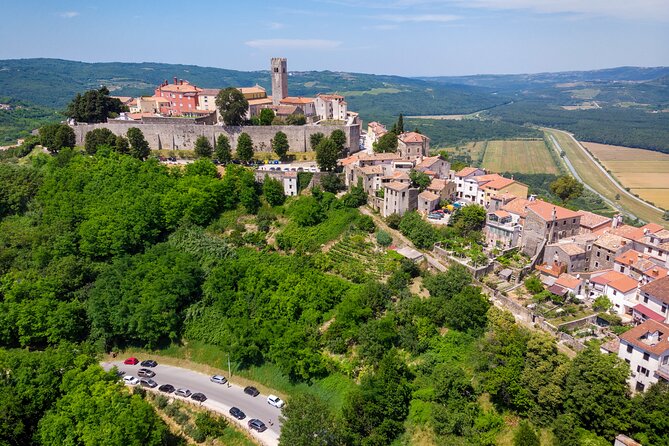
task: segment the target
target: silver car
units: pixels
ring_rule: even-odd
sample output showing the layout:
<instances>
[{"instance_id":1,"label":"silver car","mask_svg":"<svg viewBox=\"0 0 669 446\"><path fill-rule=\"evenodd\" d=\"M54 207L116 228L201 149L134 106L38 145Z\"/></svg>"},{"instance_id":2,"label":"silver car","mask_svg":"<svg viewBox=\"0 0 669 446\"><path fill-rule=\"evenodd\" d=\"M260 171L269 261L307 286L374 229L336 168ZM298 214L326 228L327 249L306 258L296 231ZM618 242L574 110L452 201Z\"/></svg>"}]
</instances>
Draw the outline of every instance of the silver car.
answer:
<instances>
[{"instance_id":1,"label":"silver car","mask_svg":"<svg viewBox=\"0 0 669 446\"><path fill-rule=\"evenodd\" d=\"M220 375L213 375L210 379L210 381L216 383L220 384L224 384L228 381L227 380L224 376Z\"/></svg>"},{"instance_id":2,"label":"silver car","mask_svg":"<svg viewBox=\"0 0 669 446\"><path fill-rule=\"evenodd\" d=\"M178 388L174 393L174 395L183 397L187 398L191 396L192 392L188 389L184 388Z\"/></svg>"}]
</instances>

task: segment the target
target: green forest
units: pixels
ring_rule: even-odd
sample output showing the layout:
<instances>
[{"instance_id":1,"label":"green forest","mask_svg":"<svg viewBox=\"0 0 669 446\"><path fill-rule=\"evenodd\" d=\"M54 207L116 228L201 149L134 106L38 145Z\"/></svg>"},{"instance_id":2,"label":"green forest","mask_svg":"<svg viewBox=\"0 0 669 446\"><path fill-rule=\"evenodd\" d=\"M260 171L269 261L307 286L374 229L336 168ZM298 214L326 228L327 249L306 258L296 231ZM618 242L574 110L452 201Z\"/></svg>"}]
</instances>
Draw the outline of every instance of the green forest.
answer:
<instances>
[{"instance_id":1,"label":"green forest","mask_svg":"<svg viewBox=\"0 0 669 446\"><path fill-rule=\"evenodd\" d=\"M627 433L648 446L669 444L669 387L660 385L632 398L627 385L628 366L616 357L602 355L595 344L570 359L559 351L554 338L516 325L511 315L494 308L465 269L454 265L443 273L430 273L384 249L389 243L372 219L356 209L367 199L359 187L340 197L317 188L294 198L279 197L271 179L261 187L250 170L232 164L221 178L212 162L203 158L182 169L166 167L153 158L144 161L101 147L91 156L78 149L62 148L57 154L5 159L0 164L0 356L2 399L0 445L158 445L183 444L184 439L174 436L141 393L127 393L114 374L105 372L96 364L100 355L111 350L144 349L158 353L196 344L229 355L238 371L269 367L303 390L290 392L280 445L312 445L316 435L329 445L433 444L438 445L610 445L615 434ZM485 215L474 205L455 218L452 227L436 229L412 213L389 222L422 249L439 240L476 240ZM422 284L424 291L418 295L414 284Z\"/></svg>"}]
</instances>

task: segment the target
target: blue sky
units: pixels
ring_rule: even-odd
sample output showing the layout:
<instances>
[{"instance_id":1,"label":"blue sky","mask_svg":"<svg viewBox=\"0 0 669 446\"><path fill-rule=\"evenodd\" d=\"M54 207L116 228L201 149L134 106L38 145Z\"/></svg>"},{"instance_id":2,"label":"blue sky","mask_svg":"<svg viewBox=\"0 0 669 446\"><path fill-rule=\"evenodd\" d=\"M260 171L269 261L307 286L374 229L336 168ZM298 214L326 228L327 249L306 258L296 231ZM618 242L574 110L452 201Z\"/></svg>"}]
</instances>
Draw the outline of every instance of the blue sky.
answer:
<instances>
[{"instance_id":1,"label":"blue sky","mask_svg":"<svg viewBox=\"0 0 669 446\"><path fill-rule=\"evenodd\" d=\"M3 25L0 29L0 59L50 57L92 62L105 61L182 63L245 70L267 69L269 57L288 57L290 70L328 70L407 75L455 75L493 73L519 73L593 69L626 65L647 66L669 65L669 0L321 0L163 1L8 0L3 8Z\"/></svg>"}]
</instances>

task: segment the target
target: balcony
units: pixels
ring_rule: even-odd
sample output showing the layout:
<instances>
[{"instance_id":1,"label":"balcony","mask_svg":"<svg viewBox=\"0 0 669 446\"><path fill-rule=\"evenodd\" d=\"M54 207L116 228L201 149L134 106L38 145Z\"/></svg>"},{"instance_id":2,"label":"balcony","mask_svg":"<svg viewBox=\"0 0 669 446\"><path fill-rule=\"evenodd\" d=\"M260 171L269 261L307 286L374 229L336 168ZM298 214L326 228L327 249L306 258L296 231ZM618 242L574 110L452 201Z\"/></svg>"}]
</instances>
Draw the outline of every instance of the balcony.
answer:
<instances>
[{"instance_id":1,"label":"balcony","mask_svg":"<svg viewBox=\"0 0 669 446\"><path fill-rule=\"evenodd\" d=\"M656 375L662 379L666 381L669 381L669 364L664 364L666 365L661 365L656 372Z\"/></svg>"}]
</instances>

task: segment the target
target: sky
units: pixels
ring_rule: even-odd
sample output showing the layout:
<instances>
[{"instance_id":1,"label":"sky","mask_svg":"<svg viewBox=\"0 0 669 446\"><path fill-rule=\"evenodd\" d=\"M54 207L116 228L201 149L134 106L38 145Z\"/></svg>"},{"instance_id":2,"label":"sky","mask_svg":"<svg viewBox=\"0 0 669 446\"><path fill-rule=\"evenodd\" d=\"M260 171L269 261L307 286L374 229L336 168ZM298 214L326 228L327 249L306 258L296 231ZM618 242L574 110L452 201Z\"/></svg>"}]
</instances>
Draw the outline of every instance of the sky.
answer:
<instances>
[{"instance_id":1,"label":"sky","mask_svg":"<svg viewBox=\"0 0 669 446\"><path fill-rule=\"evenodd\" d=\"M595 69L622 66L669 66L669 0L259 0L116 1L76 0L4 0L0 40L0 59L47 57L90 62L155 62L189 64L241 70L267 70L270 57L287 57L289 71L324 70L417 76L528 73Z\"/></svg>"}]
</instances>

